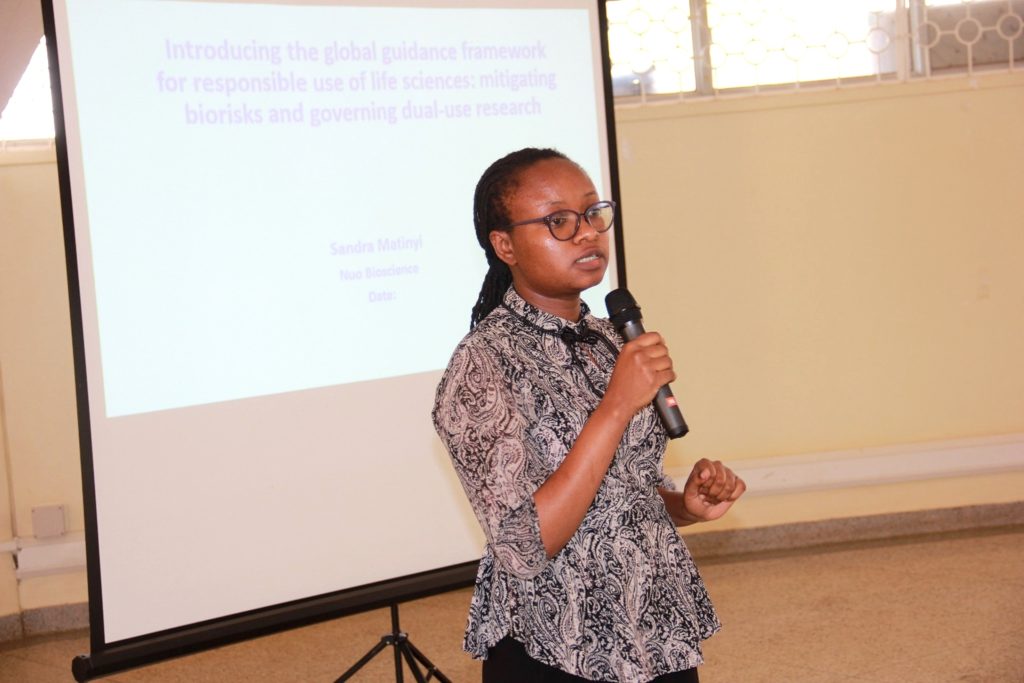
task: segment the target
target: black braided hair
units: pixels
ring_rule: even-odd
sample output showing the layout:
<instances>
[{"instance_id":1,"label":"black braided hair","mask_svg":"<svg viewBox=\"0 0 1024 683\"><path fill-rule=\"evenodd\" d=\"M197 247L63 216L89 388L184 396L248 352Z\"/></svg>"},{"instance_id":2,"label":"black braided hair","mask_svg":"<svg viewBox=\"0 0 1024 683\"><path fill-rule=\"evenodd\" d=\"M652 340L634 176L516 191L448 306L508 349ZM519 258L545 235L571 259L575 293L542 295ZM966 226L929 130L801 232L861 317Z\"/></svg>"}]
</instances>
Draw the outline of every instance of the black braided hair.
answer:
<instances>
[{"instance_id":1,"label":"black braided hair","mask_svg":"<svg viewBox=\"0 0 1024 683\"><path fill-rule=\"evenodd\" d=\"M512 283L512 274L507 265L498 258L491 244L489 235L491 231L507 225L512 222L508 214L507 201L516 186L520 173L540 161L551 159L571 160L561 152L548 148L523 148L497 160L485 170L477 184L474 196L473 213L475 231L478 242L484 250L489 267L476 302L472 310L470 330L500 304L506 291Z\"/></svg>"}]
</instances>

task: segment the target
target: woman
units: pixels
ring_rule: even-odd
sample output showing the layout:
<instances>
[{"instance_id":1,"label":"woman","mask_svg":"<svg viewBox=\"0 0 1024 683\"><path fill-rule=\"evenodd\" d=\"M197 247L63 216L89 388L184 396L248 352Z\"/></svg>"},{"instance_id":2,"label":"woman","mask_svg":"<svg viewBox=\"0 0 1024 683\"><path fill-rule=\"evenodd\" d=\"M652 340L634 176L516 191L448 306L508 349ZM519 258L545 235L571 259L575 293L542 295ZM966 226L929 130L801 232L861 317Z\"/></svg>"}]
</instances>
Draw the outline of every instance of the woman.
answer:
<instances>
[{"instance_id":1,"label":"woman","mask_svg":"<svg viewBox=\"0 0 1024 683\"><path fill-rule=\"evenodd\" d=\"M438 388L433 418L488 541L481 561L464 646L473 656L484 659L484 683L551 681L696 681L701 642L720 627L698 572L675 527L720 518L746 489L742 481L719 462L699 460L681 492L661 472L667 436L650 404L658 388L676 378L662 337L652 331L622 346L608 321L592 316L579 294L600 282L607 267L614 203L602 201L589 177L579 166L555 150L526 148L498 160L480 177L473 204L476 235L487 256L489 269L472 315L471 331L460 343Z\"/></svg>"}]
</instances>

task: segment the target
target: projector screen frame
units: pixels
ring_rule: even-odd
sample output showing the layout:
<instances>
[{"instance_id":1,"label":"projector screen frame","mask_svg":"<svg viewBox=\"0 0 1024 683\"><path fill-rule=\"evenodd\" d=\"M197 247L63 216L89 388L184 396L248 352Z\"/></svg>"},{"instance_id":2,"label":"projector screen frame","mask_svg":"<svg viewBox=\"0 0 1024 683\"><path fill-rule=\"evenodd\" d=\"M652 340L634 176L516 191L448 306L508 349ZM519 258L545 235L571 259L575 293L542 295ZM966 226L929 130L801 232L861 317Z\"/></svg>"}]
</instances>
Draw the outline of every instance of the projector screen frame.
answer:
<instances>
[{"instance_id":1,"label":"projector screen frame","mask_svg":"<svg viewBox=\"0 0 1024 683\"><path fill-rule=\"evenodd\" d=\"M77 656L71 664L75 680L83 681L155 662L285 630L450 591L473 584L478 561L471 561L261 608L108 643L105 636L96 485L82 303L72 196L72 188L53 0L41 0L52 91L57 167L66 260L82 480L90 628L90 654ZM626 286L622 203L619 190L619 177L605 0L592 0L598 20L609 179L613 198L619 205L614 241L616 250L615 265L618 286Z\"/></svg>"}]
</instances>

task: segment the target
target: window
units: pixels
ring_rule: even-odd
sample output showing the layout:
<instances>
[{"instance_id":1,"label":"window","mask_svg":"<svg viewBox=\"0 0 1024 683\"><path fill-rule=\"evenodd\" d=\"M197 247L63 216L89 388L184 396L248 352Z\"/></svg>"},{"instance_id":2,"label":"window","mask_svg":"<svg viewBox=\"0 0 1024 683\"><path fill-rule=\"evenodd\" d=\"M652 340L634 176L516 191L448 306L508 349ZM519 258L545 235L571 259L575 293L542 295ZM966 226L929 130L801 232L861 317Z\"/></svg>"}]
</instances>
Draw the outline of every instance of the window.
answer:
<instances>
[{"instance_id":1,"label":"window","mask_svg":"<svg viewBox=\"0 0 1024 683\"><path fill-rule=\"evenodd\" d=\"M943 72L970 72L979 68L1021 68L1024 63L1024 0L799 0L613 0L608 3L609 36L614 93L618 96L642 96L676 93L682 95L710 95L726 90L796 87L810 83L844 84L852 81L920 78Z\"/></svg>"},{"instance_id":2,"label":"window","mask_svg":"<svg viewBox=\"0 0 1024 683\"><path fill-rule=\"evenodd\" d=\"M0 116L0 141L54 138L54 129L52 105L45 40L41 40L24 74Z\"/></svg>"}]
</instances>

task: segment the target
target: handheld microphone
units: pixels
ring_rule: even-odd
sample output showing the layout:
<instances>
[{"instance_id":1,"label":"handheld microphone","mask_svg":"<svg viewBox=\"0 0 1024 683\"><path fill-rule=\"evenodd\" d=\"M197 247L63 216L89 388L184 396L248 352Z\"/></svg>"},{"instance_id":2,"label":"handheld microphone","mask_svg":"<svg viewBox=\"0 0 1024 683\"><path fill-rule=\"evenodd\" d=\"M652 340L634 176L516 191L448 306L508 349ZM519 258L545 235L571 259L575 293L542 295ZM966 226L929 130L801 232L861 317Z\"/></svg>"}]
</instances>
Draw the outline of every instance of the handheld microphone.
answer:
<instances>
[{"instance_id":1,"label":"handheld microphone","mask_svg":"<svg viewBox=\"0 0 1024 683\"><path fill-rule=\"evenodd\" d=\"M605 300L609 317L616 330L627 343L645 333L640 308L631 294L626 288L619 288L609 293ZM670 438L680 438L689 432L688 428L669 385L667 384L659 389L653 402L656 410Z\"/></svg>"}]
</instances>

